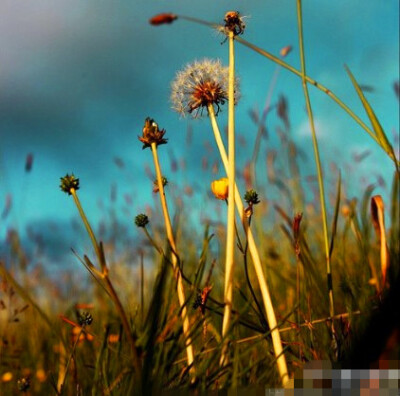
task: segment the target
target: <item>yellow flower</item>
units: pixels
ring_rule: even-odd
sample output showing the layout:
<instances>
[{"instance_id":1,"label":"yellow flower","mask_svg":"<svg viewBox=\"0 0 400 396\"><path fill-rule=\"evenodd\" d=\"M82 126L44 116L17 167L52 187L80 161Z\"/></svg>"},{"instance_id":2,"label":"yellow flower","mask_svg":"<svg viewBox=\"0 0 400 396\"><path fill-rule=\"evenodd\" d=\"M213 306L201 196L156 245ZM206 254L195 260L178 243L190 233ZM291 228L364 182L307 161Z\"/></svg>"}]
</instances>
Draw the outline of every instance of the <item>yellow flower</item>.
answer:
<instances>
[{"instance_id":1,"label":"yellow flower","mask_svg":"<svg viewBox=\"0 0 400 396\"><path fill-rule=\"evenodd\" d=\"M13 376L14 375L10 372L7 372L3 374L1 378L2 382L10 382L12 380Z\"/></svg>"},{"instance_id":2,"label":"yellow flower","mask_svg":"<svg viewBox=\"0 0 400 396\"><path fill-rule=\"evenodd\" d=\"M211 184L211 189L213 193L217 199L223 200L227 199L228 195L228 178L221 178L221 179L213 181Z\"/></svg>"}]
</instances>

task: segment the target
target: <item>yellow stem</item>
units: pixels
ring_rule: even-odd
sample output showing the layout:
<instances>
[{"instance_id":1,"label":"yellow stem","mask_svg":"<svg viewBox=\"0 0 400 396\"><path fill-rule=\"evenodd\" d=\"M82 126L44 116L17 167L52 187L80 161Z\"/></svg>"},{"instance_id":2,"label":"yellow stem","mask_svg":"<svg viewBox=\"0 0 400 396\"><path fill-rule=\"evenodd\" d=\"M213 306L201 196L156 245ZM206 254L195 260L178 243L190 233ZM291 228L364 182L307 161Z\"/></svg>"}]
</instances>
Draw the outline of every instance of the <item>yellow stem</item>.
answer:
<instances>
[{"instance_id":1,"label":"yellow stem","mask_svg":"<svg viewBox=\"0 0 400 396\"><path fill-rule=\"evenodd\" d=\"M235 102L234 93L235 71L234 42L234 36L233 32L229 32L229 64L228 97L228 144L229 156L228 187L228 204L227 227L226 258L225 265L224 310L222 333L223 339L226 335L229 327L233 300L233 282L234 260L235 236L235 148L235 119L234 108ZM226 364L227 360L227 344L222 350L220 365Z\"/></svg>"},{"instance_id":2,"label":"yellow stem","mask_svg":"<svg viewBox=\"0 0 400 396\"><path fill-rule=\"evenodd\" d=\"M248 226L247 219L244 213L244 206L237 186L235 184L235 202L242 224L247 236L249 252L252 258L263 300L267 317L268 324L271 331L273 346L278 368L282 383L285 387L289 379L286 361L283 351L281 340L273 307L269 291L263 271L261 261L251 228ZM210 119L215 138L226 173L228 174L228 158L217 123L214 108L210 105L208 109Z\"/></svg>"},{"instance_id":3,"label":"yellow stem","mask_svg":"<svg viewBox=\"0 0 400 396\"><path fill-rule=\"evenodd\" d=\"M190 335L190 323L186 306L186 301L182 279L182 276L178 265L176 253L177 252L176 245L172 229L168 208L165 196L164 187L162 181L162 176L158 156L156 143L152 143L151 146L154 162L160 198L164 219L167 236L169 242L172 250L171 255L171 259L177 282L177 292L180 305L183 324L183 330L185 341L188 364L192 365L194 360L194 356L192 343ZM192 366L191 372L194 374Z\"/></svg>"}]
</instances>

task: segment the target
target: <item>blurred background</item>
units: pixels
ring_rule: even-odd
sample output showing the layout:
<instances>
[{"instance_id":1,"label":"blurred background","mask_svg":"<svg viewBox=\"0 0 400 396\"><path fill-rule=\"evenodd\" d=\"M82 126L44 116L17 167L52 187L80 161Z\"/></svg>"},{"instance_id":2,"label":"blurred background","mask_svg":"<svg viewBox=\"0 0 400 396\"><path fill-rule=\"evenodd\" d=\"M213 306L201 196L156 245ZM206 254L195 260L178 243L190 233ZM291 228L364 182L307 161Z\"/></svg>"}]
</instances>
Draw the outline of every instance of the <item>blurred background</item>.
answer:
<instances>
[{"instance_id":1,"label":"blurred background","mask_svg":"<svg viewBox=\"0 0 400 396\"><path fill-rule=\"evenodd\" d=\"M90 247L72 199L59 190L59 178L72 171L81 181L79 195L89 218L102 235L112 233L122 245L136 247L141 244L141 236L133 223L134 216L149 209L154 204L152 156L137 140L147 116L153 117L166 132L170 142L159 149L162 165L173 196L185 202L185 215L192 227L200 232L202 222L215 208L215 199L209 196L210 181L224 176L207 117L197 120L182 118L170 108L170 84L178 70L196 59L218 58L227 63L227 45L220 34L206 27L179 20L171 25L151 26L148 21L155 13L166 12L192 16L220 24L226 11L237 10L246 17L246 30L243 38L276 55L287 45L294 46L284 61L300 69L295 1L273 1L160 1L112 1L98 0L41 1L3 0L0 4L0 203L1 207L0 256L5 259L9 253L9 246L17 237L26 248L26 252L54 272L62 264L64 268L81 268L69 247L83 252ZM305 46L308 75L332 90L369 125L362 106L343 66L347 63L362 88L397 151L399 123L398 99L399 59L399 2L395 0L325 2L310 0L303 4ZM266 184L266 152L279 144L277 104L285 98L291 136L304 155L301 164L303 182L315 174L311 140L301 83L299 78L245 47L237 45L237 73L240 80L241 99L237 107L238 172L241 176L252 155L257 132L253 114L261 113L269 100L271 109L265 125L267 132L261 141L257 172L259 184L266 185L267 199L279 199L279 193ZM392 174L392 163L366 133L326 95L311 86L310 91L328 190L334 188L339 168L347 184L347 196L360 195L368 184L377 183L383 196L388 193ZM220 127L226 126L227 111L222 111L219 116ZM245 176L238 181L244 191ZM221 221L226 221L223 210L219 214Z\"/></svg>"}]
</instances>

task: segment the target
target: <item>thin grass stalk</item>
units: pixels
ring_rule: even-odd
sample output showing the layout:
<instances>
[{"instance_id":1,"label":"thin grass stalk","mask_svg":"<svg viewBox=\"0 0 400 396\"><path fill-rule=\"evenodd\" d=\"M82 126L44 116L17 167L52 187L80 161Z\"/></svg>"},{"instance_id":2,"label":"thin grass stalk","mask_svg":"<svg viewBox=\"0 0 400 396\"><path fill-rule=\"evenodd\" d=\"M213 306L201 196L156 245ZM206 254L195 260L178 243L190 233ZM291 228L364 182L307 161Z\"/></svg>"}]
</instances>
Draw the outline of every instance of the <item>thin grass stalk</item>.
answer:
<instances>
[{"instance_id":1,"label":"thin grass stalk","mask_svg":"<svg viewBox=\"0 0 400 396\"><path fill-rule=\"evenodd\" d=\"M329 305L329 312L331 317L334 317L334 305L333 290L331 269L329 241L327 219L325 197L322 170L314 122L313 113L309 96L306 78L306 71L303 36L302 13L302 7L301 0L297 0L297 9L298 29L299 37L300 55L302 78L302 82L308 115L312 136L314 154L317 170L319 190L323 227L324 244L325 250L328 289ZM331 323L332 335L334 338L334 324Z\"/></svg>"},{"instance_id":2,"label":"thin grass stalk","mask_svg":"<svg viewBox=\"0 0 400 396\"><path fill-rule=\"evenodd\" d=\"M176 252L177 252L175 240L172 229L167 203L166 201L164 187L162 181L162 175L159 162L156 143L152 143L151 146L154 162L160 198L164 219L167 236L169 242L172 250L171 255L171 259L177 283L177 290L183 324L183 331L185 342L188 365L192 367L194 360L194 355L192 343L190 335L190 323L186 305L186 301L181 272L178 263ZM194 367L191 368L191 373L194 374Z\"/></svg>"},{"instance_id":3,"label":"thin grass stalk","mask_svg":"<svg viewBox=\"0 0 400 396\"><path fill-rule=\"evenodd\" d=\"M140 252L140 303L141 309L140 307L141 315L141 321L143 325L144 317L144 261L143 252L144 251Z\"/></svg>"},{"instance_id":4,"label":"thin grass stalk","mask_svg":"<svg viewBox=\"0 0 400 396\"><path fill-rule=\"evenodd\" d=\"M258 129L257 134L254 145L252 157L250 164L250 172L252 179L252 183L256 190L257 188L256 165L260 150L261 144L261 140L263 129L264 124L268 113L271 108L271 102L272 94L274 90L279 74L280 70L280 65L276 65L274 73L269 86L265 105L262 112L260 117Z\"/></svg>"},{"instance_id":5,"label":"thin grass stalk","mask_svg":"<svg viewBox=\"0 0 400 396\"><path fill-rule=\"evenodd\" d=\"M286 361L283 351L282 344L275 314L266 280L263 271L261 261L251 228L248 225L247 219L244 213L244 206L237 186L235 184L235 203L244 229L247 237L250 254L252 258L256 274L263 299L268 323L270 329L274 351L281 380L284 387L288 382L289 378ZM217 122L214 109L212 105L208 105L208 112L215 138L225 170L227 174L229 169L228 164L228 158Z\"/></svg>"},{"instance_id":6,"label":"thin grass stalk","mask_svg":"<svg viewBox=\"0 0 400 396\"><path fill-rule=\"evenodd\" d=\"M234 108L235 104L234 91L235 73L234 34L231 30L229 33L229 59L228 104L228 152L229 156L228 163L229 168L228 173L228 205L227 228L226 257L225 267L224 310L222 333L223 338L226 336L230 323L233 295L233 278L234 262L235 240L235 150L235 119ZM223 348L220 363L221 366L227 363L227 343Z\"/></svg>"},{"instance_id":7,"label":"thin grass stalk","mask_svg":"<svg viewBox=\"0 0 400 396\"><path fill-rule=\"evenodd\" d=\"M58 395L62 395L65 386L68 373L69 367L70 364L74 354L75 354L76 348L81 336L83 333L83 328L81 328L76 340L74 344L70 355L68 359L67 363L65 367L64 373L64 377L59 387Z\"/></svg>"},{"instance_id":8,"label":"thin grass stalk","mask_svg":"<svg viewBox=\"0 0 400 396\"><path fill-rule=\"evenodd\" d=\"M114 304L119 315L130 346L133 358L133 364L138 381L140 379L141 367L139 355L136 346L136 342L133 336L127 316L119 298L108 275L108 269L104 260L104 256L96 239L93 231L82 207L75 189L71 188L70 192L73 197L83 222L92 241L92 243L102 270L102 277L104 280L106 288Z\"/></svg>"},{"instance_id":9,"label":"thin grass stalk","mask_svg":"<svg viewBox=\"0 0 400 396\"><path fill-rule=\"evenodd\" d=\"M86 216L79 199L75 189L71 188L70 192L74 200L76 206L78 210L85 227L90 238L97 257L99 259L99 263L103 272L105 271L103 260L101 259L102 255L100 251L99 245L97 241L94 233Z\"/></svg>"},{"instance_id":10,"label":"thin grass stalk","mask_svg":"<svg viewBox=\"0 0 400 396\"><path fill-rule=\"evenodd\" d=\"M307 328L311 331L313 325L318 324L326 323L327 321L336 320L343 320L344 318L348 318L354 315L361 315L361 311L356 311L352 312L348 312L340 314L335 315L335 317L328 317L311 321L306 321L300 324L298 328L292 326L278 329L280 333L285 333L293 331L297 331L301 328ZM234 340L236 345L242 344L253 341L258 341L262 339L268 337L269 333L265 334L261 334L255 335L240 339ZM219 348L217 347L212 347L199 352L199 355L205 355L213 352ZM183 363L187 360L183 358L172 363L175 365Z\"/></svg>"}]
</instances>

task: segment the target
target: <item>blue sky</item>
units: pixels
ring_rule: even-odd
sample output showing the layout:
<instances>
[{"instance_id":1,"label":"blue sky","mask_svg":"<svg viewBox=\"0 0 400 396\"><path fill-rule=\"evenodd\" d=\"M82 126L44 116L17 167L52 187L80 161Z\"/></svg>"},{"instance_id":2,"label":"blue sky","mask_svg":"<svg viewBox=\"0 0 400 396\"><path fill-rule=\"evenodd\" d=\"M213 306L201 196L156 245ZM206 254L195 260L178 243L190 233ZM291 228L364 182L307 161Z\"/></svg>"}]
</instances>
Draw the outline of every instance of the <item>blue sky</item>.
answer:
<instances>
[{"instance_id":1,"label":"blue sky","mask_svg":"<svg viewBox=\"0 0 400 396\"><path fill-rule=\"evenodd\" d=\"M8 228L16 228L23 232L27 225L46 235L48 244L76 245L76 238L67 230L76 213L72 200L59 191L59 177L72 170L81 180L80 196L90 218L96 223L106 216L97 203L100 199L110 209L110 186L117 185L116 215L128 230L132 228L132 217L154 201L151 183L144 166L152 166L150 150L142 150L137 138L146 116L152 116L167 132L170 144L160 147L160 155L172 185L197 184L196 194L191 199L192 215L199 220L209 208L208 193L210 180L225 175L202 171L202 156L217 158L215 150L207 154L204 144L212 143L208 120L181 119L170 109L169 96L170 84L176 72L188 62L206 57L227 61L227 45L221 45L223 38L214 31L182 20L168 26L152 27L147 20L156 13L167 11L220 23L227 10L236 9L246 16L245 39L277 55L282 47L290 44L295 48L285 60L296 68L300 68L296 18L296 2L287 0L275 1L166 1L45 0L30 2L19 0L4 0L0 4L0 201L4 207L8 193L12 195L12 208L7 217L2 219L0 237L4 240ZM398 103L391 85L399 79L399 4L398 0L370 1L352 0L331 2L314 0L303 2L304 32L308 74L331 89L365 121L366 117L342 65L347 64L359 82L375 89L367 95L390 139L399 131ZM351 168L344 176L355 183L354 195L358 194L355 173L373 178L380 173L389 181L392 169L391 163L360 127L324 94L310 86L322 158L326 164L332 161L345 172L353 154L369 149L373 153L355 169ZM275 64L244 47L237 45L237 73L240 79L242 97L237 109L237 134L246 137L249 146L238 153L239 165L248 161L256 130L248 115L250 108L263 108L271 78L276 68ZM282 93L288 99L293 138L312 159L311 142L300 79L281 69L272 97L273 104ZM262 153L278 141L274 132L278 121L276 115L270 115L270 139L263 143ZM170 157L186 162L186 169L173 173L170 168ZM23 171L27 153L34 153L33 170L28 175ZM193 128L193 140L191 148L185 145L187 127ZM132 204L122 211L125 194L132 196ZM312 161L305 165L305 174L314 173ZM115 164L116 156L126 164L122 169ZM220 114L221 127L226 121L226 111ZM58 227L58 235L50 228ZM266 167L261 159L259 167Z\"/></svg>"}]
</instances>

